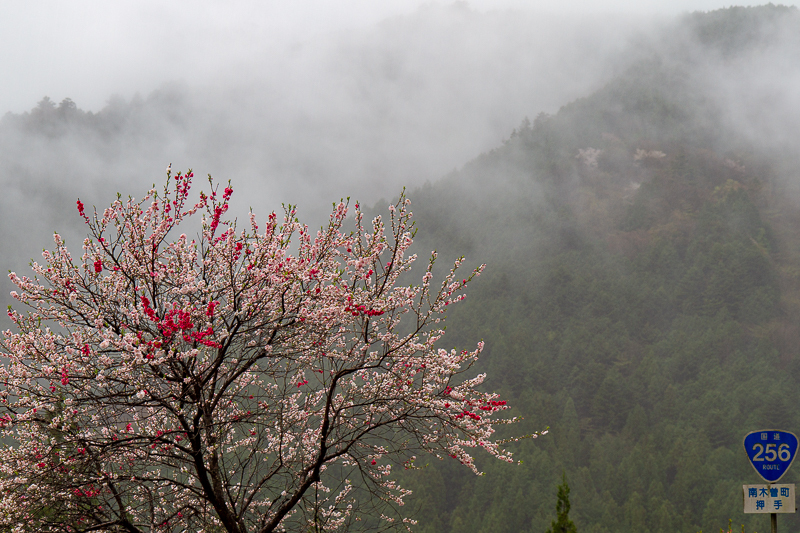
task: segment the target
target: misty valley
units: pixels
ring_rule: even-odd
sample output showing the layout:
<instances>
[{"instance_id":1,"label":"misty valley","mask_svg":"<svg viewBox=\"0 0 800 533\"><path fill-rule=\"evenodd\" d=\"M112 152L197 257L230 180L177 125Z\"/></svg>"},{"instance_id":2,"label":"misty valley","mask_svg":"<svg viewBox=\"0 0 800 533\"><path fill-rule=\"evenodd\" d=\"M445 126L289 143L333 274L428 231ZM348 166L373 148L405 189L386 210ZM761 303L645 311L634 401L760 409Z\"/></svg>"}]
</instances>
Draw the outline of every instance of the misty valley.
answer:
<instances>
[{"instance_id":1,"label":"misty valley","mask_svg":"<svg viewBox=\"0 0 800 533\"><path fill-rule=\"evenodd\" d=\"M554 533L570 521L579 533L650 533L717 531L768 531L767 516L742 513L742 485L760 482L741 446L746 433L764 428L800 432L800 100L800 11L771 4L691 13L665 21L608 52L608 70L552 112L523 108L515 112L518 125L489 150L464 157L450 173L436 167L406 188L417 230L412 250L424 260L434 248L440 257L433 275L440 281L453 261L464 255L466 272L487 264L481 276L471 281L468 298L448 310L445 349L472 350L482 340L486 347L466 376L487 375L480 389L506 400L520 423L496 428L499 440L549 430L544 435L505 444L514 457L510 464L475 451L477 475L452 458L417 455L414 468L396 468L392 475L411 492L400 512L418 522L411 530L420 533ZM6 114L0 121L1 247L4 269L26 275L42 248L53 248L52 230L63 234L76 257L86 231L74 200L103 209L119 194L137 196L163 183L162 168L218 169L213 178L237 188L230 207L242 224L249 204L264 216L283 201L295 204L312 227L326 224L331 202L348 197L362 201L366 221L380 215L385 222L405 183L398 173L418 170L411 163L397 170L365 155L352 156L360 171L350 183L341 175L326 177L326 168L343 173L349 163L334 120L316 117L298 118L304 136L289 138L288 118L238 127L228 116L245 116L254 99L242 97L242 110L211 103L177 84L134 99L113 98L99 112L86 111L70 99L43 99L31 111ZM381 137L400 161L400 147L413 144L414 121L394 118L398 130ZM375 130L348 125L341 134L368 153ZM780 531L800 531L800 515L780 514ZM391 57L379 75L408 83ZM393 113L388 103L371 103L378 118L348 118L376 122ZM557 523L556 504L569 497L569 520ZM3 279L2 303L21 308L8 294L15 287ZM435 159L435 139L424 137L424 158ZM278 175L274 186L257 178L265 167ZM800 479L797 465L780 480L791 484ZM368 521L341 530L379 530ZM456 5L444 17L469 17ZM2 329L14 327L4 316Z\"/></svg>"}]
</instances>

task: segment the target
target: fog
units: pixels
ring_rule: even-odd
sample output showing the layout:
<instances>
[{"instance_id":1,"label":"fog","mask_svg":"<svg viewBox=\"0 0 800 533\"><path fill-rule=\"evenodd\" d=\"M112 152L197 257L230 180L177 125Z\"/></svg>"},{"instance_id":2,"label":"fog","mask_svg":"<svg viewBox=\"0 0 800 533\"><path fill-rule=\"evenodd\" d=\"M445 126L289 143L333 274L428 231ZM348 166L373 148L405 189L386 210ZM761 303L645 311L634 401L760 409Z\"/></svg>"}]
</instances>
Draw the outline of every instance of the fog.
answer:
<instances>
[{"instance_id":1,"label":"fog","mask_svg":"<svg viewBox=\"0 0 800 533\"><path fill-rule=\"evenodd\" d=\"M560 105L595 90L613 73L615 59L640 26L634 17L543 15L511 9L483 10L464 4L430 5L382 19L367 10L360 20L321 21L309 14L308 26L282 28L276 21L267 25L278 33L256 35L265 25L248 26L245 9L216 21L212 12L194 13L195 29L170 33L170 22L181 14L168 11L138 41L131 36L136 25L115 36L119 23L93 33L102 42L78 41L77 52L88 56L88 67L62 50L52 70L33 68L26 81L63 76L63 87L42 81L39 93L26 104L25 114L46 94L56 103L70 97L80 110L95 112L94 121L67 120L47 134L14 125L26 116L18 106L3 120L2 151L4 268L17 269L50 242L51 231L75 228L74 197L101 206L109 202L114 192L137 195L162 179L166 165L233 182L236 191L234 205L241 212L249 205L262 214L287 202L299 204L301 216L316 223L332 201L347 195L370 203L436 178L500 143L526 115L556 111ZM101 21L69 13L64 25L94 27ZM119 54L121 64L104 71L98 71L113 53ZM236 23L242 23L251 40L235 35ZM154 6L136 13L139 18L156 15ZM44 65L53 65L52 41ZM108 94L119 87L114 79L124 80L122 93Z\"/></svg>"},{"instance_id":2,"label":"fog","mask_svg":"<svg viewBox=\"0 0 800 533\"><path fill-rule=\"evenodd\" d=\"M166 82L181 80L193 85L234 77L245 81L266 74L260 69L268 58L286 59L287 48L311 44L330 45L332 33L374 30L381 21L397 17L408 17L430 8L451 5L452 1L424 2L417 0L300 0L293 2L238 0L223 4L202 0L190 4L157 2L153 0L123 0L111 3L94 0L77 0L69 3L11 0L3 3L3 15L0 19L0 44L5 53L0 56L0 70L3 74L3 89L0 93L0 114L9 111L19 113L30 109L45 93L57 101L69 96L85 110L99 111L113 93L130 99L135 93L148 94ZM478 13L516 12L540 19L554 15L588 17L613 15L667 17L690 11L718 9L732 4L717 0L473 0L461 3ZM534 24L530 31L543 32L541 25ZM735 5L756 5L760 2L739 2ZM544 25L545 34L557 34ZM783 5L798 5L794 0Z\"/></svg>"},{"instance_id":3,"label":"fog","mask_svg":"<svg viewBox=\"0 0 800 533\"><path fill-rule=\"evenodd\" d=\"M191 9L146 2L45 4L11 3L0 23L1 71L5 73L0 112L8 112L0 125L0 176L3 186L0 244L3 268L19 271L52 242L52 230L64 232L75 246L81 231L74 199L103 208L117 192L136 196L163 179L166 165L234 183L234 211L243 215L248 205L263 216L284 202L298 204L301 218L318 225L332 201L349 196L370 204L436 179L502 142L524 118L557 111L572 100L587 96L671 34L664 31L682 11L723 7L716 2L494 2L418 3L372 1L281 3L234 2L223 7L210 2L194 3ZM732 62L723 57L698 56L694 82L720 97L730 127L757 139L793 145L792 125L800 115L795 98L798 76L796 57L762 52ZM64 102L43 120L32 110L45 95L57 104L70 97L77 109ZM797 42L779 32L778 43Z\"/></svg>"}]
</instances>

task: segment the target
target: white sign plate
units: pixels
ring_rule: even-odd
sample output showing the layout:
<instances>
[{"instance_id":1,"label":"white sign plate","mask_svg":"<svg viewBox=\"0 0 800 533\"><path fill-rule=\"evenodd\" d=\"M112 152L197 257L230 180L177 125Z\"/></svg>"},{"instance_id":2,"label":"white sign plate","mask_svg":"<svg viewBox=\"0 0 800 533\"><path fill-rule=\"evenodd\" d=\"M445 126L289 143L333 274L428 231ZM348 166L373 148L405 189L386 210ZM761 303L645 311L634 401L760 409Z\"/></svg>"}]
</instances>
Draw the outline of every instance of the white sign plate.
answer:
<instances>
[{"instance_id":1,"label":"white sign plate","mask_svg":"<svg viewBox=\"0 0 800 533\"><path fill-rule=\"evenodd\" d=\"M795 484L773 484L771 485L761 484L759 485L743 485L744 513L796 513L795 490Z\"/></svg>"}]
</instances>

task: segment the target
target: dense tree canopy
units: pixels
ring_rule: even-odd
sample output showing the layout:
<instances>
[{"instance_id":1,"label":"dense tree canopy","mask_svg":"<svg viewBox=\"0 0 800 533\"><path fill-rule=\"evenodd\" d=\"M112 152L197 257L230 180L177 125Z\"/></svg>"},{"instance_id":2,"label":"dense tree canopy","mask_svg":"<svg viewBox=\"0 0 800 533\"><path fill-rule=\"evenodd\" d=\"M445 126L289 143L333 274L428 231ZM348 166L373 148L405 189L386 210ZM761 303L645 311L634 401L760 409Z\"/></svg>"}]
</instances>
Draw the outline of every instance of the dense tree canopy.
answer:
<instances>
[{"instance_id":1,"label":"dense tree canopy","mask_svg":"<svg viewBox=\"0 0 800 533\"><path fill-rule=\"evenodd\" d=\"M707 75L691 62L705 52L696 40L674 38L688 53L676 56L673 48L655 48L595 93L521 125L506 142L438 182L411 193L422 238L450 245L438 248L442 258L466 250L473 256L489 258L486 275L454 314L448 337L459 344L486 339L486 356L477 365L491 377L487 384L511 400L525 427L552 426L544 440L514 446L521 468L486 463L486 476L472 479L445 464L435 463L409 480L411 488L440 487L444 497L418 502L421 533L542 533L552 524L553 496L565 470L570 482L571 518L580 532L633 532L716 531L732 519L750 531L765 529L763 518L741 514L741 484L759 482L741 446L747 432L771 426L798 432L800 392L800 310L797 151L759 143L724 124L722 102L697 80ZM714 57L726 39L718 32L747 25L750 43L725 51L734 57L774 39L770 29L777 20L798 28L797 9L738 8L686 17L680 31L701 31ZM796 515L784 515L780 528L797 529ZM795 482L800 475L796 465L785 482Z\"/></svg>"}]
</instances>

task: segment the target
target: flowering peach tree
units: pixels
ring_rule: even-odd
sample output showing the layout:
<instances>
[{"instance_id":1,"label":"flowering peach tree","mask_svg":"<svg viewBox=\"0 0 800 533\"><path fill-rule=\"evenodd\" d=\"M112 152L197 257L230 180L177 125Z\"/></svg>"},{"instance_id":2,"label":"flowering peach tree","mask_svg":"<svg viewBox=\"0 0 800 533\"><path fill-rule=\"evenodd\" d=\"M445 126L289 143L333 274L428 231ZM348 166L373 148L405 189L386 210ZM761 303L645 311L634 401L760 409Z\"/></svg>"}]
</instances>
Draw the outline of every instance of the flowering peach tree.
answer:
<instances>
[{"instance_id":1,"label":"flowering peach tree","mask_svg":"<svg viewBox=\"0 0 800 533\"><path fill-rule=\"evenodd\" d=\"M403 284L416 257L409 252L414 229L406 197L390 206L387 224L379 217L366 224L356 203L353 231L346 231L348 203L335 205L326 226L314 233L298 222L292 206L259 222L252 213L245 230L224 219L233 190L213 188L194 202L189 195L193 174L169 173L166 187L151 190L139 201L118 199L103 212L89 212L79 200L76 205L89 230L79 259L72 256L57 233L53 250L43 252L43 263L32 263L33 277L9 274L26 312L8 309L16 329L3 332L0 396L0 528L4 531L200 531L255 532L409 528L413 522L396 512L408 493L392 477L392 466L407 465L421 451L455 460L477 472L470 450L480 447L501 460L512 460L493 436L495 424L514 421L497 415L508 407L494 395L478 390L484 376L462 377L479 355L482 344L471 351L442 350L443 318L448 306L463 299L465 286L483 267L459 278L459 260L439 284L433 282L434 253L417 285ZM194 237L178 231L195 219Z\"/></svg>"}]
</instances>

